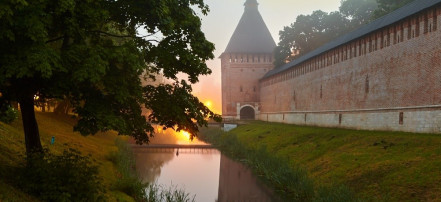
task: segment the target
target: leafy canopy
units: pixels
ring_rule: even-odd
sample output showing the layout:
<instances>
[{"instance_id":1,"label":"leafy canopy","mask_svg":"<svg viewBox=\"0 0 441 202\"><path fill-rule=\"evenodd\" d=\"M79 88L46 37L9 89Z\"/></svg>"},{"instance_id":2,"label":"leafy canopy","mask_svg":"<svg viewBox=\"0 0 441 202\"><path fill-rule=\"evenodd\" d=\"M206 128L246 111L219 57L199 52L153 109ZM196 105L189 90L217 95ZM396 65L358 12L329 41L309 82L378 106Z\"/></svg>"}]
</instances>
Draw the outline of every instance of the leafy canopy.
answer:
<instances>
[{"instance_id":1,"label":"leafy canopy","mask_svg":"<svg viewBox=\"0 0 441 202\"><path fill-rule=\"evenodd\" d=\"M190 84L198 81L198 76L210 74L211 70L206 66L205 61L213 58L214 45L206 39L201 29L201 21L195 10L199 10L203 14L207 14L210 8L201 0L127 0L123 1L107 0L2 0L0 4L0 91L2 95L1 104L6 105L30 96L38 95L40 99L57 98L70 100L80 120L74 129L84 134L94 134L100 131L115 130L122 134L134 136L139 143L148 141L148 135L153 133L152 123L156 123L185 130L195 135L198 130L197 126L206 125L205 117L220 119L191 94ZM174 80L173 84L140 86L143 76L152 79L159 74L163 74L166 78ZM188 75L189 84L175 77L179 72ZM147 119L142 114L141 106L153 111Z\"/></svg>"},{"instance_id":2,"label":"leafy canopy","mask_svg":"<svg viewBox=\"0 0 441 202\"><path fill-rule=\"evenodd\" d=\"M279 32L280 40L274 52L275 62L275 66L280 66L323 45L328 42L338 37L356 29L361 26L389 13L405 5L414 0L342 0L338 11L328 13L318 10L309 15L299 15L296 19L296 21ZM298 55L292 55L294 51Z\"/></svg>"}]
</instances>

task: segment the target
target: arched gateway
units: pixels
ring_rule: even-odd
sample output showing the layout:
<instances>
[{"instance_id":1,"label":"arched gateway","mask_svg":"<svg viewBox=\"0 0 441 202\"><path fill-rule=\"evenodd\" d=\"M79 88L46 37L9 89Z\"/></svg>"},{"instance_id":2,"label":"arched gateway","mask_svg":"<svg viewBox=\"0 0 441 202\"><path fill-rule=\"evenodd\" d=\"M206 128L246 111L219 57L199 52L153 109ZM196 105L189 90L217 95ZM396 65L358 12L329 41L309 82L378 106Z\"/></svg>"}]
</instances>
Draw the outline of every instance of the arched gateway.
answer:
<instances>
[{"instance_id":1,"label":"arched gateway","mask_svg":"<svg viewBox=\"0 0 441 202\"><path fill-rule=\"evenodd\" d=\"M252 107L248 106L243 107L240 111L240 120L254 120L255 118L255 111Z\"/></svg>"}]
</instances>

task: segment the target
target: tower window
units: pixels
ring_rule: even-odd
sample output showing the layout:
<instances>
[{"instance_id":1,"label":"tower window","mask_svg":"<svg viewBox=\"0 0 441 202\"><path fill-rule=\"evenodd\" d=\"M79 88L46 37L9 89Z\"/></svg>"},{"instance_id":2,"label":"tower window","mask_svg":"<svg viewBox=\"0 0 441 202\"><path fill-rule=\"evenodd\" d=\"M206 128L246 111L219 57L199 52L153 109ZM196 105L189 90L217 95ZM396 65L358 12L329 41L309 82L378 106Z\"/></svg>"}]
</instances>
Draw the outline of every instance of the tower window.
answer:
<instances>
[{"instance_id":1,"label":"tower window","mask_svg":"<svg viewBox=\"0 0 441 202\"><path fill-rule=\"evenodd\" d=\"M241 85L240 88L240 92L243 92L243 89Z\"/></svg>"}]
</instances>

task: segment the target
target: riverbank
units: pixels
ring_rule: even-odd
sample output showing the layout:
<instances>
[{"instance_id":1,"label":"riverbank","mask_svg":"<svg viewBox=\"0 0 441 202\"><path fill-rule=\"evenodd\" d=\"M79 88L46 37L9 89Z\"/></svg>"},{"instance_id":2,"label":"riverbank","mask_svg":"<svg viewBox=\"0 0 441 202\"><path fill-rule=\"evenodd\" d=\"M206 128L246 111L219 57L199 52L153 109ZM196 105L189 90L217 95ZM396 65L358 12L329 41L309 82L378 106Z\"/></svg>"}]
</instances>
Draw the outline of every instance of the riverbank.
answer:
<instances>
[{"instance_id":1,"label":"riverbank","mask_svg":"<svg viewBox=\"0 0 441 202\"><path fill-rule=\"evenodd\" d=\"M134 201L133 198L115 187L120 172L111 157L112 153L119 152L115 142L116 138L125 138L119 137L113 132L99 133L93 136L83 136L73 131L73 127L75 120L68 116L58 115L51 113L45 113L37 112L36 116L40 132L42 145L52 153L57 155L62 154L65 149L72 148L78 150L84 156L90 155L90 157L98 166L99 172L98 174L101 179L105 189L105 196L108 201ZM14 176L10 173L24 164L25 148L23 130L20 118L19 119L10 124L0 123L0 201L39 201L34 197L24 192L13 182ZM55 137L55 143L51 145L51 137Z\"/></svg>"},{"instance_id":2,"label":"riverbank","mask_svg":"<svg viewBox=\"0 0 441 202\"><path fill-rule=\"evenodd\" d=\"M200 138L219 146L222 151L226 150L240 159L247 155L243 152L257 152L255 156L259 153L275 159L265 163L270 164L277 164L277 159L282 162L278 167L285 165L306 183L310 180L316 195L329 187L335 191L347 193L352 191L359 198L378 201L441 201L441 188L438 184L441 180L441 135L435 134L420 134L396 132L363 131L340 129L299 126L255 121L240 126L232 131L225 133L214 127L201 129ZM268 176L273 171L269 170L266 174L257 168L266 165L253 165L258 175L267 175L267 179L273 186L280 187L277 183L283 182L283 176ZM311 190L305 189L306 193L311 193ZM307 173L304 177L302 169ZM347 186L351 190L346 190ZM352 198L349 193L348 197ZM249 161L253 159L245 159Z\"/></svg>"}]
</instances>

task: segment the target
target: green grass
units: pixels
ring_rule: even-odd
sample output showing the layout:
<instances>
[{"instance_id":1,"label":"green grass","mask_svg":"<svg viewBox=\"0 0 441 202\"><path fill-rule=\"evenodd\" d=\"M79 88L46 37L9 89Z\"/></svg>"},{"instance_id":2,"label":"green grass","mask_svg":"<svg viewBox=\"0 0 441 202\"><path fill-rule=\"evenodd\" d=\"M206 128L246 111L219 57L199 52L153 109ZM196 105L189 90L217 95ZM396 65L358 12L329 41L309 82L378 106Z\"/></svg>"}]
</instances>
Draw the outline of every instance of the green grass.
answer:
<instances>
[{"instance_id":1,"label":"green grass","mask_svg":"<svg viewBox=\"0 0 441 202\"><path fill-rule=\"evenodd\" d=\"M78 133L72 131L75 120L68 116L62 116L51 113L36 113L37 122L38 122L43 147L48 148L52 154L60 154L68 148L73 148L78 150L84 155L90 154L93 159L98 163L101 177L105 186L107 191L106 196L109 201L133 201L133 199L126 194L113 188L117 180L117 167L109 158L109 154L118 150L115 144L116 133L110 132L102 133L92 136L82 136ZM39 201L28 194L22 192L19 188L14 187L13 177L11 175L17 167L24 164L25 148L23 130L21 120L17 120L10 124L5 124L0 121L0 201ZM55 144L50 146L50 140L53 135L55 138Z\"/></svg>"},{"instance_id":2,"label":"green grass","mask_svg":"<svg viewBox=\"0 0 441 202\"><path fill-rule=\"evenodd\" d=\"M293 169L304 168L315 185L325 186L344 185L352 190L360 197L372 200L393 201L441 201L441 134L420 134L397 132L363 131L340 129L311 127L261 122L256 121L240 126L225 135L237 136L238 141L242 143L247 149L256 150L263 148L269 153L276 157L281 159ZM216 133L215 129L203 129L201 133Z\"/></svg>"}]
</instances>

